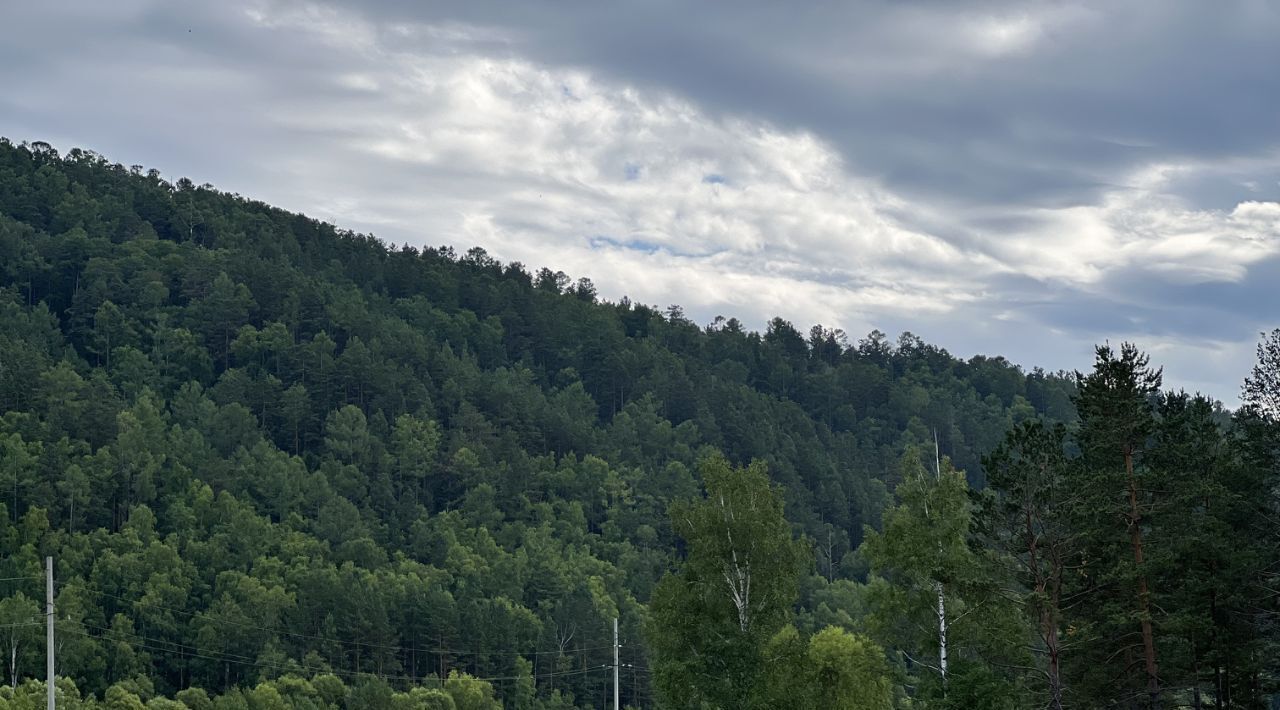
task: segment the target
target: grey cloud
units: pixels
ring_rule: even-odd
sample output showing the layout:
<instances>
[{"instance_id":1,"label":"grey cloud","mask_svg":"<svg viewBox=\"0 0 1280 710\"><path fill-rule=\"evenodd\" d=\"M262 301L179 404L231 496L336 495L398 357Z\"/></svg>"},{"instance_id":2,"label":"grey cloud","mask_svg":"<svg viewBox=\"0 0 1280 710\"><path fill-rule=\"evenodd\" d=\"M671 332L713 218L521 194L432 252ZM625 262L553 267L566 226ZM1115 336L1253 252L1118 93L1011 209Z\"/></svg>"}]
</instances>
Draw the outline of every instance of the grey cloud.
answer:
<instances>
[{"instance_id":1,"label":"grey cloud","mask_svg":"<svg viewBox=\"0 0 1280 710\"><path fill-rule=\"evenodd\" d=\"M1225 340L1239 337L1242 333L1253 334L1276 327L1278 294L1277 290L1280 283L1280 256L1252 265L1246 277L1239 282L1171 283L1139 270L1115 273L1109 276L1106 290L1120 300L1137 305L1149 314L1150 327L1143 329L1158 334L1196 333L1208 338Z\"/></svg>"},{"instance_id":2,"label":"grey cloud","mask_svg":"<svg viewBox=\"0 0 1280 710\"><path fill-rule=\"evenodd\" d=\"M683 301L694 316L735 315L758 325L774 314L858 330L913 330L959 354L998 353L1030 365L1085 367L1095 340L1129 334L1164 348L1174 374L1231 401L1255 332L1269 326L1280 276L1276 246L1243 244L1230 212L1240 202L1280 197L1280 74L1280 13L1259 3L817 2L431 2L393 0L312 5L292 0L199 4L122 0L115 3L18 3L0 26L0 135L96 149L124 163L142 163L403 242L486 246L499 255L594 277L604 293ZM652 124L539 114L544 96L502 95L530 135L468 117L446 105L459 92L426 84L458 78L446 59L469 56L522 63L564 79L567 97L575 70L595 81L582 95L605 111L655 110L667 123ZM751 137L787 138L784 152L807 151L806 132L822 143L812 156L772 155ZM1144 259L1168 238L1203 235L1217 240ZM1215 272L1189 277L1169 266L1197 267L1213 247ZM1165 163L1178 168L1157 182L1141 171ZM618 86L644 93L635 106L623 102ZM794 169L823 179L801 185L787 171ZM432 133L433 121L476 121ZM638 127L660 131L650 142L632 138ZM820 163L830 147L842 162L836 169ZM57 31L60 50L51 52L46 33ZM1195 363L1217 357L1211 373ZM688 105L662 104L670 94Z\"/></svg>"},{"instance_id":3,"label":"grey cloud","mask_svg":"<svg viewBox=\"0 0 1280 710\"><path fill-rule=\"evenodd\" d=\"M1280 167L1270 166L1242 166L1235 169L1194 171L1172 178L1166 188L1166 192L1183 198L1189 204L1202 209L1230 210L1242 200L1280 201Z\"/></svg>"},{"instance_id":4,"label":"grey cloud","mask_svg":"<svg viewBox=\"0 0 1280 710\"><path fill-rule=\"evenodd\" d=\"M1108 176L1156 156L1231 156L1271 147L1280 106L1280 76L1272 70L1280 61L1280 12L1262 3L1089 2L1068 13L1060 3L967 2L947 3L675 3L655 2L590 5L579 3L484 3L417 3L392 1L358 5L387 19L454 20L509 29L513 50L551 63L583 66L632 82L681 91L710 110L756 117L813 130L837 143L861 173L884 176L895 189L922 197L1016 203L1091 199ZM1026 50L992 58L965 56L954 47L959 25L985 15L995 19L1043 21Z\"/></svg>"}]
</instances>

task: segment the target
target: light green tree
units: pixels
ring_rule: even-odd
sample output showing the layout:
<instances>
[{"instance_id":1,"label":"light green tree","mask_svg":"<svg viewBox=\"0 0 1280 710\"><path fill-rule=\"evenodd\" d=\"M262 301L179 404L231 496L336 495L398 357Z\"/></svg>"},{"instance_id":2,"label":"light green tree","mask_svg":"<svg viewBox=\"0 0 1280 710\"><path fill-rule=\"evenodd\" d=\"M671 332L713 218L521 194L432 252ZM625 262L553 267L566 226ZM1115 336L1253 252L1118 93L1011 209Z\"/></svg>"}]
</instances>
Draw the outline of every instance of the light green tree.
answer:
<instances>
[{"instance_id":1,"label":"light green tree","mask_svg":"<svg viewBox=\"0 0 1280 710\"><path fill-rule=\"evenodd\" d=\"M24 671L37 671L35 648L40 645L42 633L41 614L36 602L20 592L0 601L0 640L3 644L3 662L8 672L7 676L10 687L16 687Z\"/></svg>"},{"instance_id":2,"label":"light green tree","mask_svg":"<svg viewBox=\"0 0 1280 710\"><path fill-rule=\"evenodd\" d=\"M452 698L457 710L502 710L502 704L494 697L494 688L490 683L456 671L451 671L444 684L445 690Z\"/></svg>"},{"instance_id":3,"label":"light green tree","mask_svg":"<svg viewBox=\"0 0 1280 710\"><path fill-rule=\"evenodd\" d=\"M652 623L650 628L657 690L675 707L745 708L761 671L764 645L790 620L796 598L799 576L808 563L810 554L805 544L793 539L783 512L781 491L770 483L763 463L757 461L744 468L735 468L719 455L703 460L700 467L707 497L672 505L673 527L687 543L687 556L679 570L664 577L655 590L651 604Z\"/></svg>"},{"instance_id":4,"label":"light green tree","mask_svg":"<svg viewBox=\"0 0 1280 710\"><path fill-rule=\"evenodd\" d=\"M881 533L868 528L863 549L873 575L868 591L872 612L869 623L881 640L906 657L917 698L928 699L937 707L965 707L974 700L986 707L1016 707L1016 682L1003 682L990 668L994 656L1017 658L1024 646L1025 633L1017 607L1000 594L999 575L989 559L969 545L974 508L964 474L954 469L947 459L931 457L932 471L926 470L917 449L909 449L900 463L901 482L895 490L900 503L884 511Z\"/></svg>"},{"instance_id":5,"label":"light green tree","mask_svg":"<svg viewBox=\"0 0 1280 710\"><path fill-rule=\"evenodd\" d=\"M827 627L806 641L793 626L787 625L772 638L765 648L765 669L752 699L752 706L761 710L786 707L827 708L834 710L887 710L892 707L893 685L884 650L870 639L836 627Z\"/></svg>"}]
</instances>

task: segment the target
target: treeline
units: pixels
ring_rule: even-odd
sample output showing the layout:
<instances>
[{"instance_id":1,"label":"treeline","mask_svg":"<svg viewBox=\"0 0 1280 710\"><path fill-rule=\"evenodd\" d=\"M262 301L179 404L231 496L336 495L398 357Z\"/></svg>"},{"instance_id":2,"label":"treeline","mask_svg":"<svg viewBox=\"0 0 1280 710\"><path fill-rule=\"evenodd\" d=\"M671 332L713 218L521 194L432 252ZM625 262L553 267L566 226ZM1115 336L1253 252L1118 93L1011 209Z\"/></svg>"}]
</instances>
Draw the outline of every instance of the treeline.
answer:
<instances>
[{"instance_id":1,"label":"treeline","mask_svg":"<svg viewBox=\"0 0 1280 710\"><path fill-rule=\"evenodd\" d=\"M877 332L855 343L821 326L804 332L779 319L757 334L732 318L699 327L674 308L602 302L588 280L496 261L482 252L398 247L191 182L168 183L155 171L112 164L91 152L0 142L0 623L7 698L25 697L42 671L43 556L56 558L59 671L81 696L163 706L167 697L233 709L275 686L287 707L326 707L342 680L346 707L384 707L359 700L445 686L455 670L512 708L595 707L611 692L611 619L622 619L625 704L652 706L648 602L683 547L667 513L670 502L700 495L699 463L719 451L734 465L759 460L783 491L788 528L812 555L798 582L801 631L861 617L847 586L867 573L858 545L892 502L902 451L934 443L981 485L981 459L1014 424L1041 418L1072 421L1073 378L1020 369L997 357L961 361L907 333L893 342Z\"/></svg>"},{"instance_id":2,"label":"treeline","mask_svg":"<svg viewBox=\"0 0 1280 710\"><path fill-rule=\"evenodd\" d=\"M202 688L193 687L178 691L170 698L155 696L150 689L127 682L117 683L108 688L101 699L83 694L73 681L61 678L55 682L57 707L72 710L341 710L348 708L392 710L500 710L504 707L496 698L491 684L454 671L446 679L400 691L393 690L385 680L373 676L352 684L333 674L321 673L309 678L286 675L243 688L234 687L222 694L212 696ZM0 687L0 707L15 710L41 710L47 707L46 685L41 681L29 680L19 685ZM531 678L522 680L512 695L526 706L533 706L534 686ZM545 707L568 709L574 707L558 695L554 695L554 701Z\"/></svg>"},{"instance_id":3,"label":"treeline","mask_svg":"<svg viewBox=\"0 0 1280 710\"><path fill-rule=\"evenodd\" d=\"M912 590L929 581L949 595L948 617L972 617L950 628L959 663L945 679L926 674L936 693L973 693L971 686L992 690L1003 684L1024 699L1008 706L1085 707L1267 708L1280 683L1280 636L1275 623L1280 604L1275 581L1280 571L1280 499L1280 425L1253 397L1230 418L1206 398L1161 390L1161 374L1137 348L1126 344L1117 349L1099 346L1093 371L1078 375L1078 423L1071 428L1033 420L1016 426L984 461L989 486L968 505L935 505L932 514L906 497L892 516L937 518L939 510L954 511L953 529L968 531L970 554L912 565L902 553L948 542L936 533L898 538L910 541L891 556L885 546L872 546L872 569ZM1008 615L1016 621L1003 639L992 621ZM1258 371L1275 371L1280 362L1262 359ZM923 660L935 664L937 655L920 647ZM892 533L887 515L883 540Z\"/></svg>"},{"instance_id":4,"label":"treeline","mask_svg":"<svg viewBox=\"0 0 1280 710\"><path fill-rule=\"evenodd\" d=\"M738 472L714 458L704 463L705 498L673 508L673 523L690 548L680 570L663 578L652 599L651 627L656 685L672 707L755 708L807 707L838 708L1275 708L1280 701L1280 379L1279 329L1259 346L1259 361L1244 387L1244 406L1232 416L1206 398L1161 390L1161 373L1132 345L1098 347L1094 370L1077 374L1076 422L1069 426L1037 418L1017 424L983 461L988 486L976 491L937 449L909 448L901 463L895 504L884 511L880 531L869 530L858 555L868 574L804 591L806 549L784 525L780 495L759 464Z\"/></svg>"}]
</instances>

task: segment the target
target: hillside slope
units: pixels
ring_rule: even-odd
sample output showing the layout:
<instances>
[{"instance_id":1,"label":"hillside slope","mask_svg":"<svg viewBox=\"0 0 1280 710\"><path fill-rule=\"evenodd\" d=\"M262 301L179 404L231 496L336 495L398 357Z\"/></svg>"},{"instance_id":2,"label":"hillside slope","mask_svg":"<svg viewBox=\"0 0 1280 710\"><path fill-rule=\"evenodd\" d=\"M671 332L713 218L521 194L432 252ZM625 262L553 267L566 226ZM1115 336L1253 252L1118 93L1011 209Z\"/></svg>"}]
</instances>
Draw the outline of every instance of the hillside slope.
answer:
<instances>
[{"instance_id":1,"label":"hillside slope","mask_svg":"<svg viewBox=\"0 0 1280 710\"><path fill-rule=\"evenodd\" d=\"M650 590L678 552L665 511L671 500L697 494L696 461L711 448L740 463L759 458L786 491L786 516L816 547L815 582L859 573L852 555L865 524L879 523L897 460L908 444L934 442L974 479L980 459L1013 423L1038 414L1071 417L1069 379L1019 369L997 357L962 361L907 334L893 342L877 332L850 346L840 334L816 326L806 333L776 319L762 335L729 318L701 328L672 308L600 301L590 281L494 260L483 251L398 247L185 180L170 185L155 172L112 164L91 153L0 142L0 487L3 503L0 624L38 615L44 554L57 562L61 670L87 694L118 684L145 699L197 685L214 695L292 671L307 677L322 671L375 695L374 675L400 690L456 668L486 679L510 708L598 704L607 686L611 618L621 617L625 662L644 667L640 628ZM43 674L41 628L12 627L16 680ZM643 672L629 681L624 700L642 701L648 692Z\"/></svg>"}]
</instances>

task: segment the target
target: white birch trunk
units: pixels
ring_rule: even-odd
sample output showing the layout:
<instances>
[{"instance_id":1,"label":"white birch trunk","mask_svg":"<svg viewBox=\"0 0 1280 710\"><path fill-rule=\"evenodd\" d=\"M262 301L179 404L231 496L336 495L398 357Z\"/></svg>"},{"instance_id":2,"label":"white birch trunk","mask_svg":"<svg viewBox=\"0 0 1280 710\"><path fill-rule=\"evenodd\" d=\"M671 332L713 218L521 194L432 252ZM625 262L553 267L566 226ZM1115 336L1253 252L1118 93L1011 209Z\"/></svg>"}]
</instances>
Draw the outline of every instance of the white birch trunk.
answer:
<instances>
[{"instance_id":1,"label":"white birch trunk","mask_svg":"<svg viewBox=\"0 0 1280 710\"><path fill-rule=\"evenodd\" d=\"M939 667L944 689L946 688L948 668L947 651L947 625L944 588L942 581L938 580L934 582L937 595L937 613L939 628ZM936 429L934 433L935 445L935 471L937 479L941 481L940 452ZM941 543L939 543L939 550L940 556L942 551Z\"/></svg>"},{"instance_id":2,"label":"white birch trunk","mask_svg":"<svg viewBox=\"0 0 1280 710\"><path fill-rule=\"evenodd\" d=\"M751 575L750 562L749 558L744 562L740 562L729 525L733 518L732 510L727 508L723 495L718 499L726 520L726 534L731 556L731 564L727 566L723 574L729 589L731 597L738 614L740 630L746 632L750 626L750 597Z\"/></svg>"},{"instance_id":3,"label":"white birch trunk","mask_svg":"<svg viewBox=\"0 0 1280 710\"><path fill-rule=\"evenodd\" d=\"M947 682L948 664L947 635L947 620L946 616L944 587L942 581L935 581L935 587L937 594L937 615L939 627L939 668L944 686Z\"/></svg>"}]
</instances>

